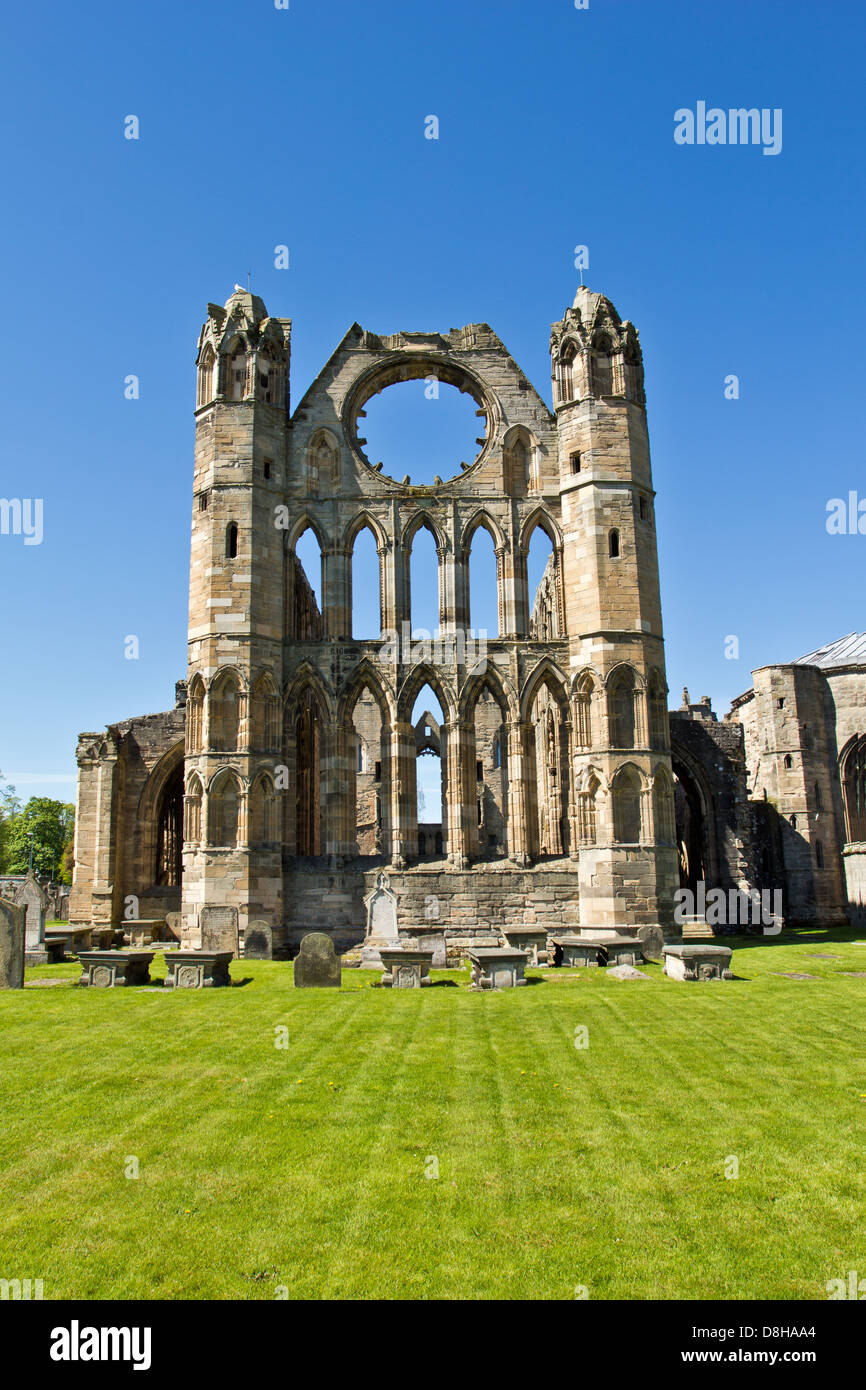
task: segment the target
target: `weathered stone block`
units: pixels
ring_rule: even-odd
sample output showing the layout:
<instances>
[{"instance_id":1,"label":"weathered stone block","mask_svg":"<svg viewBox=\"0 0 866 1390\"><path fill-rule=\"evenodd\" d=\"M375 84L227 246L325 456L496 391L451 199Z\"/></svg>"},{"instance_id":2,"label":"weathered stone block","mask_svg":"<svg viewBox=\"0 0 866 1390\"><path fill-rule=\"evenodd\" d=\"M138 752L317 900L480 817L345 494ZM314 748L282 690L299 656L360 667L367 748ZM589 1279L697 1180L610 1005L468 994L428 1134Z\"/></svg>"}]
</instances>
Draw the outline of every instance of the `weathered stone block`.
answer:
<instances>
[{"instance_id":1,"label":"weathered stone block","mask_svg":"<svg viewBox=\"0 0 866 1390\"><path fill-rule=\"evenodd\" d=\"M0 899L0 989L22 989L24 984L26 915L24 907Z\"/></svg>"},{"instance_id":2,"label":"weathered stone block","mask_svg":"<svg viewBox=\"0 0 866 1390\"><path fill-rule=\"evenodd\" d=\"M341 987L341 960L336 956L332 939L323 933L313 932L304 937L301 943L300 951L294 962L294 984L298 987Z\"/></svg>"}]
</instances>

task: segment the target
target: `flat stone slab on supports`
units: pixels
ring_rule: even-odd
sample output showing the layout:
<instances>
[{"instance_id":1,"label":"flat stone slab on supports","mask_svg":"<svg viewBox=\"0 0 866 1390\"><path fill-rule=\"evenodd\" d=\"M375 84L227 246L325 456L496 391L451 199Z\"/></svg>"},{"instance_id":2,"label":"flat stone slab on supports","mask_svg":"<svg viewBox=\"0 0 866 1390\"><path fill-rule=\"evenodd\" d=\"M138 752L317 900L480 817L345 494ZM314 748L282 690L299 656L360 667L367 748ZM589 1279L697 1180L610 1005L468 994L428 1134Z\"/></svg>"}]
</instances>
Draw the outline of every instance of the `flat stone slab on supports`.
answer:
<instances>
[{"instance_id":1,"label":"flat stone slab on supports","mask_svg":"<svg viewBox=\"0 0 866 1390\"><path fill-rule=\"evenodd\" d=\"M553 944L562 950L561 966L574 967L594 967L600 965L627 965L635 967L642 963L643 957L640 939L630 936L593 936L580 934L552 938Z\"/></svg>"},{"instance_id":2,"label":"flat stone slab on supports","mask_svg":"<svg viewBox=\"0 0 866 1390\"><path fill-rule=\"evenodd\" d=\"M68 950L71 954L74 950L74 944L68 934L64 933L46 933L42 949L34 952L27 951L27 964L31 965L49 963L53 964L62 963Z\"/></svg>"},{"instance_id":3,"label":"flat stone slab on supports","mask_svg":"<svg viewBox=\"0 0 866 1390\"><path fill-rule=\"evenodd\" d=\"M677 945L665 945L664 950L664 972L672 979L686 981L720 979L734 979L730 966L732 952L731 948L694 942Z\"/></svg>"},{"instance_id":4,"label":"flat stone slab on supports","mask_svg":"<svg viewBox=\"0 0 866 1390\"><path fill-rule=\"evenodd\" d=\"M472 966L472 988L480 990L507 988L526 985L524 974L527 961L525 951L500 947L498 948L477 948L468 950L467 954Z\"/></svg>"},{"instance_id":5,"label":"flat stone slab on supports","mask_svg":"<svg viewBox=\"0 0 866 1390\"><path fill-rule=\"evenodd\" d=\"M379 951L384 969L381 981L382 986L407 989L418 988L431 985L429 974L434 954L433 950L427 950L407 948L380 947Z\"/></svg>"},{"instance_id":6,"label":"flat stone slab on supports","mask_svg":"<svg viewBox=\"0 0 866 1390\"><path fill-rule=\"evenodd\" d=\"M129 945L133 948L143 948L154 942L161 942L165 925L165 919L129 919L124 922L124 931L129 939Z\"/></svg>"},{"instance_id":7,"label":"flat stone slab on supports","mask_svg":"<svg viewBox=\"0 0 866 1390\"><path fill-rule=\"evenodd\" d=\"M91 925L64 926L62 931L46 934L64 938L67 942L70 952L77 954L82 950L99 949L99 943L105 939L103 934L106 930L110 932L112 928L95 928ZM109 936L108 945L110 946L113 938ZM96 942L93 941L96 933Z\"/></svg>"},{"instance_id":8,"label":"flat stone slab on supports","mask_svg":"<svg viewBox=\"0 0 866 1390\"><path fill-rule=\"evenodd\" d=\"M527 964L536 967L549 965L547 948L548 928L543 926L523 925L511 927L503 927L503 933L509 946L515 949L523 950L527 958Z\"/></svg>"},{"instance_id":9,"label":"flat stone slab on supports","mask_svg":"<svg viewBox=\"0 0 866 1390\"><path fill-rule=\"evenodd\" d=\"M181 949L165 951L164 956L167 968L165 988L175 988L196 989L231 985L230 964L235 954L232 950L212 951Z\"/></svg>"},{"instance_id":10,"label":"flat stone slab on supports","mask_svg":"<svg viewBox=\"0 0 866 1390\"><path fill-rule=\"evenodd\" d=\"M79 984L102 988L143 985L150 984L150 966L155 955L154 951L111 950L107 951L79 951L79 960L83 971Z\"/></svg>"}]
</instances>

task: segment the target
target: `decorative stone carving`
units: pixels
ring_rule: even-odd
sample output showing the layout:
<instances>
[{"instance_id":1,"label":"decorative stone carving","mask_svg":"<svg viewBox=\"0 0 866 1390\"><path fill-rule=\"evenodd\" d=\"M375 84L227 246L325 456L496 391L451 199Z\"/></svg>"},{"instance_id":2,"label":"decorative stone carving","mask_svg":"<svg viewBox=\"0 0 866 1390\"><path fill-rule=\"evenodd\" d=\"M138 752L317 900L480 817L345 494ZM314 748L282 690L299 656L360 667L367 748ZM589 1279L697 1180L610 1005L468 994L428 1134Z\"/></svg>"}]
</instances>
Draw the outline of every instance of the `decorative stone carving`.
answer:
<instances>
[{"instance_id":1,"label":"decorative stone carving","mask_svg":"<svg viewBox=\"0 0 866 1390\"><path fill-rule=\"evenodd\" d=\"M146 985L150 983L149 969L156 952L122 950L118 951L79 951L79 960L83 971L79 984L101 988L124 986Z\"/></svg>"},{"instance_id":2,"label":"decorative stone carving","mask_svg":"<svg viewBox=\"0 0 866 1390\"><path fill-rule=\"evenodd\" d=\"M734 979L730 966L732 949L714 944L690 943L680 945L668 945L664 947L664 971L671 979L687 981L719 979Z\"/></svg>"},{"instance_id":3,"label":"decorative stone carving","mask_svg":"<svg viewBox=\"0 0 866 1390\"><path fill-rule=\"evenodd\" d=\"M165 951L167 971L165 988L195 989L230 986L231 980L229 968L233 955L232 950L220 951L186 950Z\"/></svg>"},{"instance_id":4,"label":"decorative stone carving","mask_svg":"<svg viewBox=\"0 0 866 1390\"><path fill-rule=\"evenodd\" d=\"M429 973L433 958L433 951L408 948L391 948L382 946L380 950L381 960L385 968L381 982L383 986L397 988L420 988L431 984Z\"/></svg>"},{"instance_id":5,"label":"decorative stone carving","mask_svg":"<svg viewBox=\"0 0 866 1390\"><path fill-rule=\"evenodd\" d=\"M366 935L361 958L361 968L376 968L382 965L381 948L398 946L400 941L397 919L397 899L388 885L387 875L380 873L374 890L365 897L366 916Z\"/></svg>"}]
</instances>

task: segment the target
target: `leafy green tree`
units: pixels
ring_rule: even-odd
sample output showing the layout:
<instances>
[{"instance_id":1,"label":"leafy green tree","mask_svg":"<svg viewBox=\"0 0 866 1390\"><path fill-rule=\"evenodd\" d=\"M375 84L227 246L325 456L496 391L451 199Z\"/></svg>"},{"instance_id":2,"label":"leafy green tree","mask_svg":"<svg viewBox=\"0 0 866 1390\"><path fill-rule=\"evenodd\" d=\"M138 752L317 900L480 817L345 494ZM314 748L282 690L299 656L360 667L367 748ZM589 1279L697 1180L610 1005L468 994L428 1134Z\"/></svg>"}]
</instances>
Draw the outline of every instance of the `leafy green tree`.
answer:
<instances>
[{"instance_id":1,"label":"leafy green tree","mask_svg":"<svg viewBox=\"0 0 866 1390\"><path fill-rule=\"evenodd\" d=\"M12 818L6 839L6 871L15 874L26 873L28 868L31 832L33 837L33 867L35 873L54 876L59 875L62 881L67 881L64 863L64 852L72 836L74 823L74 805L47 798L32 797L21 811Z\"/></svg>"},{"instance_id":2,"label":"leafy green tree","mask_svg":"<svg viewBox=\"0 0 866 1390\"><path fill-rule=\"evenodd\" d=\"M0 772L0 873L10 872L7 867L8 853L8 843L12 825L21 810L21 803L15 794L15 789L4 783Z\"/></svg>"}]
</instances>

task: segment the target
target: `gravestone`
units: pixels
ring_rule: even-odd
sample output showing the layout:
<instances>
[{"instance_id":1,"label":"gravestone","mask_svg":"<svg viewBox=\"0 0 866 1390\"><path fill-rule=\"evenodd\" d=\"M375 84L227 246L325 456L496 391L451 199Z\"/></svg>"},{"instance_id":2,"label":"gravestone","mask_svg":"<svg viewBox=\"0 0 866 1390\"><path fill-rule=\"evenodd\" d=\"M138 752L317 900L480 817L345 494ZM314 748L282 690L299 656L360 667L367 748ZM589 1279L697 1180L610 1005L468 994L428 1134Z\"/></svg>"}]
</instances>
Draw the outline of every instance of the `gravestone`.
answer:
<instances>
[{"instance_id":1,"label":"gravestone","mask_svg":"<svg viewBox=\"0 0 866 1390\"><path fill-rule=\"evenodd\" d=\"M271 924L263 920L253 920L247 927L244 940L244 958L263 960L273 960L273 936Z\"/></svg>"},{"instance_id":2,"label":"gravestone","mask_svg":"<svg viewBox=\"0 0 866 1390\"><path fill-rule=\"evenodd\" d=\"M180 912L167 912L165 919L165 923L164 940L171 942L180 942L181 938L182 916Z\"/></svg>"},{"instance_id":3,"label":"gravestone","mask_svg":"<svg viewBox=\"0 0 866 1390\"><path fill-rule=\"evenodd\" d=\"M226 906L202 907L200 914L201 948L205 952L220 953L231 950L235 957L239 956L238 939L238 908Z\"/></svg>"},{"instance_id":4,"label":"gravestone","mask_svg":"<svg viewBox=\"0 0 866 1390\"><path fill-rule=\"evenodd\" d=\"M24 982L25 944L25 908L0 899L0 989L22 989Z\"/></svg>"},{"instance_id":5,"label":"gravestone","mask_svg":"<svg viewBox=\"0 0 866 1390\"><path fill-rule=\"evenodd\" d=\"M25 908L25 951L32 964L43 963L48 959L45 947L45 927L47 903L47 894L33 875L28 874L18 891L16 898L17 904Z\"/></svg>"},{"instance_id":6,"label":"gravestone","mask_svg":"<svg viewBox=\"0 0 866 1390\"><path fill-rule=\"evenodd\" d=\"M298 987L341 987L341 960L336 956L332 939L324 933L314 932L308 934L302 939L299 953L294 962L294 984Z\"/></svg>"},{"instance_id":7,"label":"gravestone","mask_svg":"<svg viewBox=\"0 0 866 1390\"><path fill-rule=\"evenodd\" d=\"M646 960L662 961L665 942L663 931L659 925L642 925L638 930L638 937L640 941L642 954Z\"/></svg>"},{"instance_id":8,"label":"gravestone","mask_svg":"<svg viewBox=\"0 0 866 1390\"><path fill-rule=\"evenodd\" d=\"M375 889L364 898L367 914L365 940L361 955L361 968L379 968L382 964L379 947L384 946L393 948L400 944L397 916L397 898L389 887L386 874L379 873Z\"/></svg>"}]
</instances>

